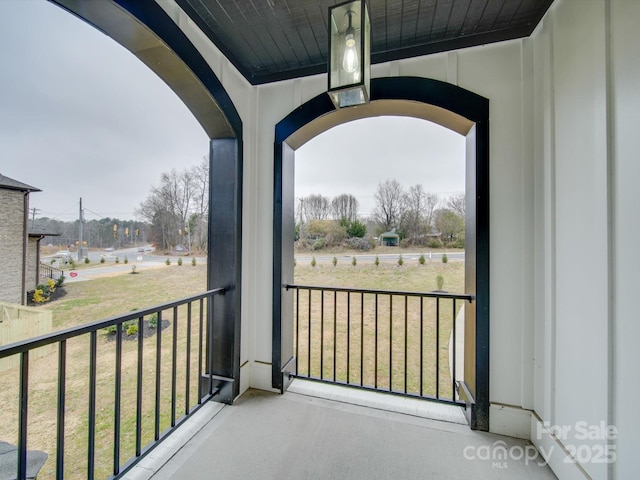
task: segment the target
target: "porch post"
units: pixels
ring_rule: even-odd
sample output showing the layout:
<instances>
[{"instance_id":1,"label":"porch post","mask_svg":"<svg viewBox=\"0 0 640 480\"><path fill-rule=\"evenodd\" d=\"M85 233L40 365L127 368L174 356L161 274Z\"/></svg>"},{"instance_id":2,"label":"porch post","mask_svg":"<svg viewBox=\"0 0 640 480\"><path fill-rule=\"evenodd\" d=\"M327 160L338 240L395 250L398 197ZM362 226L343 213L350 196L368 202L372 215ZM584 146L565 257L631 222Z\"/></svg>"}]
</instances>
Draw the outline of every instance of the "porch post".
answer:
<instances>
[{"instance_id":1,"label":"porch post","mask_svg":"<svg viewBox=\"0 0 640 480\"><path fill-rule=\"evenodd\" d=\"M206 363L213 366L214 386L220 389L220 393L214 399L229 404L239 395L241 312L241 250L242 228L242 159L241 145L236 138L211 139L210 146L209 199L208 271L207 289L224 287L228 289L224 295L215 297L212 308L207 310L212 327L210 342L211 363Z\"/></svg>"}]
</instances>

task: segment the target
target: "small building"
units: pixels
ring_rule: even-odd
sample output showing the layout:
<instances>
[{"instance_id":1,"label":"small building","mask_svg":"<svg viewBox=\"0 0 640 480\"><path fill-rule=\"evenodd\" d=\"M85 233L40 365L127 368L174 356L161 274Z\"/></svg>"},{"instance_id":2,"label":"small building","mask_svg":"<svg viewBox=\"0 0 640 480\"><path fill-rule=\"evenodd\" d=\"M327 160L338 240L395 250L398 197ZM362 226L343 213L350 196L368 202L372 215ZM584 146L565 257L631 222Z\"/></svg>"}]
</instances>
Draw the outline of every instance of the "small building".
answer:
<instances>
[{"instance_id":1,"label":"small building","mask_svg":"<svg viewBox=\"0 0 640 480\"><path fill-rule=\"evenodd\" d=\"M29 289L33 289L38 281L39 274L38 269L39 265L38 250L39 239L30 240L28 224L29 212L29 193L42 191L41 190L0 174L0 301L22 305L26 304L26 294Z\"/></svg>"},{"instance_id":2,"label":"small building","mask_svg":"<svg viewBox=\"0 0 640 480\"><path fill-rule=\"evenodd\" d=\"M398 246L400 239L399 235L395 232L395 228L390 231L382 234L379 236L381 246Z\"/></svg>"}]
</instances>

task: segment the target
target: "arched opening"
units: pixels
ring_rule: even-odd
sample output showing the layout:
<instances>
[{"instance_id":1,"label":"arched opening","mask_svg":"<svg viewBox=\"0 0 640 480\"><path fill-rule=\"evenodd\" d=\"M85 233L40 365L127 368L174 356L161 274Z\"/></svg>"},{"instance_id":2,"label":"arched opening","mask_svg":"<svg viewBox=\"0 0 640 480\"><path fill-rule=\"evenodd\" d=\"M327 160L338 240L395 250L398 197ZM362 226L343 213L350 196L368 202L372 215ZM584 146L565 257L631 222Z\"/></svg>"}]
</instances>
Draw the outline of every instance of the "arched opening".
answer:
<instances>
[{"instance_id":1,"label":"arched opening","mask_svg":"<svg viewBox=\"0 0 640 480\"><path fill-rule=\"evenodd\" d=\"M465 309L465 331L464 380L459 383L459 395L469 406L469 418L472 429L488 430L489 352L488 348L489 332L488 301L489 283L488 258L489 251L488 196L488 100L458 87L433 80L417 78L386 78L372 80L372 102L366 106L335 111L326 95L320 95L298 108L276 126L276 138L274 180L274 235L273 348L272 381L274 388L285 390L296 372L293 345L293 295L285 286L293 284L294 178L295 149L320 133L332 127L354 119L385 115L409 116L429 120L466 136L466 246L465 293L474 296L473 308Z\"/></svg>"},{"instance_id":2,"label":"arched opening","mask_svg":"<svg viewBox=\"0 0 640 480\"><path fill-rule=\"evenodd\" d=\"M213 343L210 347L213 374L220 378L218 400L230 403L239 395L240 353L240 313L242 189L242 122L239 114L222 84L206 61L180 28L156 2L131 2L116 0L89 3L64 0L51 1L102 31L131 52L168 84L175 93L187 106L209 137L209 190L207 280L207 289L225 287L227 292L208 314L217 320L211 323Z\"/></svg>"}]
</instances>

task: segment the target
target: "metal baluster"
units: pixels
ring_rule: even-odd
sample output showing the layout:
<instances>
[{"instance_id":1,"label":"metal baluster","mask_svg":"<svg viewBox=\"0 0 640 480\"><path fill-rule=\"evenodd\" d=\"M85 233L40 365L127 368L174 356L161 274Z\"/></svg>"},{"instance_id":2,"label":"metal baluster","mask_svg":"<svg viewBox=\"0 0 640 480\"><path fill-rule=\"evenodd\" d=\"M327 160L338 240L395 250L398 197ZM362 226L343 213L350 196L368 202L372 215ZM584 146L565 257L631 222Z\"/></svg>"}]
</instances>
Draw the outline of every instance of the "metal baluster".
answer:
<instances>
[{"instance_id":1,"label":"metal baluster","mask_svg":"<svg viewBox=\"0 0 640 480\"><path fill-rule=\"evenodd\" d=\"M136 446L135 451L137 457L141 455L142 421L142 401L143 369L143 335L138 335L137 367L136 416ZM138 317L138 331L141 332L143 328L143 317Z\"/></svg>"},{"instance_id":2,"label":"metal baluster","mask_svg":"<svg viewBox=\"0 0 640 480\"><path fill-rule=\"evenodd\" d=\"M325 294L324 289L321 293L321 303L320 326L320 379L324 378L324 335L324 300Z\"/></svg>"},{"instance_id":3,"label":"metal baluster","mask_svg":"<svg viewBox=\"0 0 640 480\"><path fill-rule=\"evenodd\" d=\"M376 292L375 297L375 337L374 368L374 376L375 374L374 383L374 388L378 389L378 295Z\"/></svg>"},{"instance_id":4,"label":"metal baluster","mask_svg":"<svg viewBox=\"0 0 640 480\"><path fill-rule=\"evenodd\" d=\"M336 382L336 366L337 360L336 356L337 348L337 292L338 291L334 290L334 321L333 344L333 381Z\"/></svg>"},{"instance_id":5,"label":"metal baluster","mask_svg":"<svg viewBox=\"0 0 640 480\"><path fill-rule=\"evenodd\" d=\"M66 340L59 341L58 362L58 386L57 409L57 426L56 461L56 480L63 480L64 476L64 455L65 411L66 389Z\"/></svg>"},{"instance_id":6,"label":"metal baluster","mask_svg":"<svg viewBox=\"0 0 640 480\"><path fill-rule=\"evenodd\" d=\"M204 339L203 335L204 331L204 299L200 299L199 306L199 320L198 343L198 405L202 404L202 400L203 394L202 390L203 364L203 347Z\"/></svg>"},{"instance_id":7,"label":"metal baluster","mask_svg":"<svg viewBox=\"0 0 640 480\"><path fill-rule=\"evenodd\" d=\"M440 339L440 298L436 298L436 398L439 399L440 397L439 393L440 375Z\"/></svg>"},{"instance_id":8,"label":"metal baluster","mask_svg":"<svg viewBox=\"0 0 640 480\"><path fill-rule=\"evenodd\" d=\"M360 384L362 387L364 383L363 381L364 359L364 293L361 293L361 303L360 307L361 311L361 320L360 324L361 330L360 355Z\"/></svg>"},{"instance_id":9,"label":"metal baluster","mask_svg":"<svg viewBox=\"0 0 640 480\"><path fill-rule=\"evenodd\" d=\"M90 334L90 364L89 371L90 375L89 382L89 400L88 423L88 448L87 479L92 480L95 474L95 447L96 405L96 379L97 375L96 371L97 367L97 332L93 330Z\"/></svg>"},{"instance_id":10,"label":"metal baluster","mask_svg":"<svg viewBox=\"0 0 640 480\"><path fill-rule=\"evenodd\" d=\"M177 306L173 308L173 328L172 351L172 369L171 392L171 427L175 427L176 413L176 401L177 379L177 357L178 315L178 308Z\"/></svg>"},{"instance_id":11,"label":"metal baluster","mask_svg":"<svg viewBox=\"0 0 640 480\"><path fill-rule=\"evenodd\" d=\"M347 292L347 360L346 383L350 385L350 296L351 292Z\"/></svg>"},{"instance_id":12,"label":"metal baluster","mask_svg":"<svg viewBox=\"0 0 640 480\"><path fill-rule=\"evenodd\" d=\"M191 360L191 341L192 319L192 301L187 304L187 334L186 342L187 340L186 350L186 360L185 371L186 369L185 378L186 376L185 385L185 415L188 415L190 411L190 380L191 370L190 366Z\"/></svg>"},{"instance_id":13,"label":"metal baluster","mask_svg":"<svg viewBox=\"0 0 640 480\"><path fill-rule=\"evenodd\" d=\"M408 332L408 297L406 294L404 297L404 310L405 308L404 317L404 393L407 394L407 371L408 363L407 359L408 353L408 338L407 340Z\"/></svg>"},{"instance_id":14,"label":"metal baluster","mask_svg":"<svg viewBox=\"0 0 640 480\"><path fill-rule=\"evenodd\" d=\"M161 336L162 328L162 311L158 311L158 326L156 334L157 339L156 346L156 372L155 385L155 411L154 434L154 440L158 441L160 434L160 416L161 394L161 370L162 362L161 364L162 334Z\"/></svg>"},{"instance_id":15,"label":"metal baluster","mask_svg":"<svg viewBox=\"0 0 640 480\"><path fill-rule=\"evenodd\" d=\"M20 353L20 378L19 405L20 409L19 414L18 449L17 475L17 479L22 480L26 479L27 469L27 435L28 417L29 363L29 351L25 351Z\"/></svg>"},{"instance_id":16,"label":"metal baluster","mask_svg":"<svg viewBox=\"0 0 640 480\"><path fill-rule=\"evenodd\" d=\"M390 326L389 333L389 390L391 393L392 389L393 364L393 318L392 320L393 315L392 311L393 307L392 308L393 302L393 295L390 295L389 298L390 303L389 312L389 328Z\"/></svg>"},{"instance_id":17,"label":"metal baluster","mask_svg":"<svg viewBox=\"0 0 640 480\"><path fill-rule=\"evenodd\" d=\"M424 369L424 341L423 337L424 333L424 297L420 297L420 352L419 356L420 374L420 388L419 386L420 396L424 395L423 391Z\"/></svg>"},{"instance_id":18,"label":"metal baluster","mask_svg":"<svg viewBox=\"0 0 640 480\"><path fill-rule=\"evenodd\" d=\"M453 367L452 378L452 389L451 398L454 402L455 400L456 373L456 311L456 300L454 297L452 300L453 304L452 319L452 339L453 359L452 363Z\"/></svg>"},{"instance_id":19,"label":"metal baluster","mask_svg":"<svg viewBox=\"0 0 640 480\"><path fill-rule=\"evenodd\" d=\"M120 440L121 418L121 395L122 373L122 323L118 323L116 326L116 355L115 378L115 382L114 417L114 435L113 446L114 450L113 459L113 474L116 475L120 472Z\"/></svg>"},{"instance_id":20,"label":"metal baluster","mask_svg":"<svg viewBox=\"0 0 640 480\"><path fill-rule=\"evenodd\" d=\"M311 331L312 329L311 325L312 321L311 306L312 300L312 292L310 288L308 291L308 343L307 347L308 351L307 367L308 377L310 378L312 377L311 356Z\"/></svg>"},{"instance_id":21,"label":"metal baluster","mask_svg":"<svg viewBox=\"0 0 640 480\"><path fill-rule=\"evenodd\" d=\"M299 294L300 290L296 288L295 292L296 310L296 332L295 339L296 343L295 347L296 353L296 372L300 375L299 366L299 358L300 354L299 345Z\"/></svg>"}]
</instances>

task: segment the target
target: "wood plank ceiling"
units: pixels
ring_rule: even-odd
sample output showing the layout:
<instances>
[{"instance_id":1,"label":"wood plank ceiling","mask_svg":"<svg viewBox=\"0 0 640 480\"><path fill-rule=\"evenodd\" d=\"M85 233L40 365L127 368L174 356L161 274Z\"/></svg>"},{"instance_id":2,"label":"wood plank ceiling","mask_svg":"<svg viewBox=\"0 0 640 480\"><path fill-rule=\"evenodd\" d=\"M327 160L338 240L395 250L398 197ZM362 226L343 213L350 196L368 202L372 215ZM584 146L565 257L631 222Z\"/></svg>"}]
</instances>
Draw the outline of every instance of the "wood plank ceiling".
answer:
<instances>
[{"instance_id":1,"label":"wood plank ceiling","mask_svg":"<svg viewBox=\"0 0 640 480\"><path fill-rule=\"evenodd\" d=\"M325 72L328 46L327 31L328 7L340 2L328 0L177 0L178 4L253 85ZM372 63L377 63L529 36L554 0L368 0L372 34Z\"/></svg>"}]
</instances>

